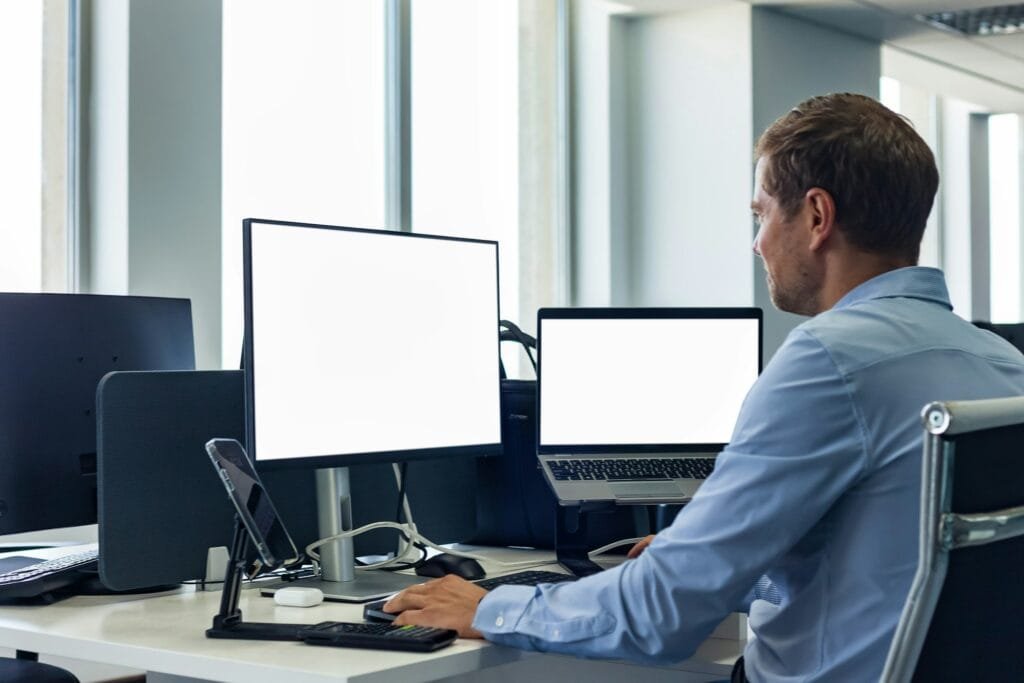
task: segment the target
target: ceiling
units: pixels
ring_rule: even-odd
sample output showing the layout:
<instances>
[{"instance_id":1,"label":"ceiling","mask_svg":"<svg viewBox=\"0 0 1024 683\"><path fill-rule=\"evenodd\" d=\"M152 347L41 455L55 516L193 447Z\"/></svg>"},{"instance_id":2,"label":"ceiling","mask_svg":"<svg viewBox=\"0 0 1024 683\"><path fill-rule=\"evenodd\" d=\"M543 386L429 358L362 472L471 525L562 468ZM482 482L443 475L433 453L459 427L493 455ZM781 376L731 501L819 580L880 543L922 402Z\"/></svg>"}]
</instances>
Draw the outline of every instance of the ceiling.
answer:
<instances>
[{"instance_id":1,"label":"ceiling","mask_svg":"<svg viewBox=\"0 0 1024 683\"><path fill-rule=\"evenodd\" d=\"M918 62L951 68L963 75L990 87L989 104L998 110L1024 112L1024 33L968 37L950 30L938 28L915 17L919 15L952 10L975 9L1008 3L1003 0L744 0L754 5L773 8L809 21L880 42L901 53L918 58ZM685 10L715 4L715 0L625 0L636 12L655 13ZM925 77L943 80L938 71Z\"/></svg>"},{"instance_id":2,"label":"ceiling","mask_svg":"<svg viewBox=\"0 0 1024 683\"><path fill-rule=\"evenodd\" d=\"M782 11L822 24L835 27L857 35L882 41L897 49L968 72L978 77L1015 90L1024 96L1024 33L984 36L967 36L931 25L915 17L919 15L945 11L981 8L1000 3L989 0L891 0L873 2L869 0L754 0L754 4L776 7Z\"/></svg>"}]
</instances>

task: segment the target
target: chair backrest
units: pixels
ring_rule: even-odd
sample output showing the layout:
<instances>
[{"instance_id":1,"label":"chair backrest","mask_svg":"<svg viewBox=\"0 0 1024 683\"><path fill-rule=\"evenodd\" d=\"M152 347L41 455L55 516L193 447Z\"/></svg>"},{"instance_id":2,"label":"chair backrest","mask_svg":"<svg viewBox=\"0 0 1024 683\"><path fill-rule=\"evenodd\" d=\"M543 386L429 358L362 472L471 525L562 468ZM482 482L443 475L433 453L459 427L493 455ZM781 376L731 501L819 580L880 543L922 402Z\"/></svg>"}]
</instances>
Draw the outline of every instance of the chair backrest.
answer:
<instances>
[{"instance_id":1,"label":"chair backrest","mask_svg":"<svg viewBox=\"0 0 1024 683\"><path fill-rule=\"evenodd\" d=\"M1024 323L992 323L984 321L974 321L973 324L979 328L991 331L1007 340L1020 351L1024 352Z\"/></svg>"},{"instance_id":2,"label":"chair backrest","mask_svg":"<svg viewBox=\"0 0 1024 683\"><path fill-rule=\"evenodd\" d=\"M929 404L922 413L926 433L922 469L919 566L889 652L882 681L989 681L1024 680L1024 583L1018 578L1024 563L1024 397Z\"/></svg>"}]
</instances>

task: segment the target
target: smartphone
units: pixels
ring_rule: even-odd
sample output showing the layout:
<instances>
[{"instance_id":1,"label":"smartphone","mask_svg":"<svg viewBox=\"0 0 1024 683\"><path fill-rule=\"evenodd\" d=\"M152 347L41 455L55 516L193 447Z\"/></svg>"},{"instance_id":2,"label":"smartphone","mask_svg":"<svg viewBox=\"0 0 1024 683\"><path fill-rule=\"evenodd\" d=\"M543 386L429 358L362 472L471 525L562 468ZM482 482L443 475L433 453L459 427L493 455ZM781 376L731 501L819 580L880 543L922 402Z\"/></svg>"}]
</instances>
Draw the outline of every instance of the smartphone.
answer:
<instances>
[{"instance_id":1,"label":"smartphone","mask_svg":"<svg viewBox=\"0 0 1024 683\"><path fill-rule=\"evenodd\" d=\"M272 570L298 562L300 554L277 513L268 494L242 445L234 439L213 439L206 443L206 449L259 556L261 567L256 567L254 574L262 570Z\"/></svg>"}]
</instances>

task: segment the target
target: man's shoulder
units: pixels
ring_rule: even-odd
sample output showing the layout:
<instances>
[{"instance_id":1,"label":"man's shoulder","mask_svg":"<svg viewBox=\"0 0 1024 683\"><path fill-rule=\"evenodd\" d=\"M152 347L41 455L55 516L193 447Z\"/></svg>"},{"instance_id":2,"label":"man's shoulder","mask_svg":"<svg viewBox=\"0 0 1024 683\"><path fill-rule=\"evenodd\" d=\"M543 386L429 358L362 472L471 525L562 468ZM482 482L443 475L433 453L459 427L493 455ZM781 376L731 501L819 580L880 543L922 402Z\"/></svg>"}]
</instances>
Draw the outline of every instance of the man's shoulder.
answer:
<instances>
[{"instance_id":1,"label":"man's shoulder","mask_svg":"<svg viewBox=\"0 0 1024 683\"><path fill-rule=\"evenodd\" d=\"M794 330L791 337L810 337L829 354L841 371L848 372L875 362L937 350L966 352L996 359L1007 356L1006 346L991 334L977 328L948 309L927 301L904 298L882 298L824 312L804 322Z\"/></svg>"}]
</instances>

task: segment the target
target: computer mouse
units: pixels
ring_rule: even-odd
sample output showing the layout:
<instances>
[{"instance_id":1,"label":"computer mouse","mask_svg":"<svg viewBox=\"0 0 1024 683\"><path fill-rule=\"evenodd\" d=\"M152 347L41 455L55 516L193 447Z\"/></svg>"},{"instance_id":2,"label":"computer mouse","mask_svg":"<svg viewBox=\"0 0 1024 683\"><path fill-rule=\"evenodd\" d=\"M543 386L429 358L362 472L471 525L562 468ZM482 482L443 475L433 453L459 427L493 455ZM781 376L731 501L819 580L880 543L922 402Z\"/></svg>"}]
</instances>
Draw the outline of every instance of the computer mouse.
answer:
<instances>
[{"instance_id":1,"label":"computer mouse","mask_svg":"<svg viewBox=\"0 0 1024 683\"><path fill-rule=\"evenodd\" d=\"M448 574L454 574L468 580L482 579L487 575L479 563L475 560L446 553L441 553L428 559L415 568L415 573L420 576L431 577L441 577Z\"/></svg>"}]
</instances>

